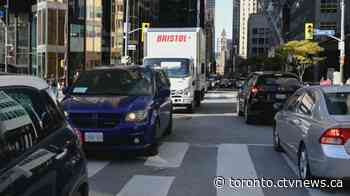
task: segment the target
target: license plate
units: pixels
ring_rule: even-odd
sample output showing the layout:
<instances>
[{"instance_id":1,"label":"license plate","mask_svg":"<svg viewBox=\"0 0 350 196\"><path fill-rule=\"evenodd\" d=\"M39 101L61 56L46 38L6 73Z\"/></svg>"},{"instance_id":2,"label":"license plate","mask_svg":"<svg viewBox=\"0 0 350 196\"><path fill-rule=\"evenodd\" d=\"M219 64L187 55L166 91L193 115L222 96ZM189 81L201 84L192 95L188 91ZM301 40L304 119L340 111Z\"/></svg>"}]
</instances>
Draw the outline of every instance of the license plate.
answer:
<instances>
[{"instance_id":1,"label":"license plate","mask_svg":"<svg viewBox=\"0 0 350 196\"><path fill-rule=\"evenodd\" d=\"M91 132L89 133L85 133L85 140L83 141L87 142L91 142L100 143L104 141L103 137L103 133L99 132Z\"/></svg>"},{"instance_id":2,"label":"license plate","mask_svg":"<svg viewBox=\"0 0 350 196\"><path fill-rule=\"evenodd\" d=\"M276 94L276 99L285 99L288 97L284 94Z\"/></svg>"}]
</instances>

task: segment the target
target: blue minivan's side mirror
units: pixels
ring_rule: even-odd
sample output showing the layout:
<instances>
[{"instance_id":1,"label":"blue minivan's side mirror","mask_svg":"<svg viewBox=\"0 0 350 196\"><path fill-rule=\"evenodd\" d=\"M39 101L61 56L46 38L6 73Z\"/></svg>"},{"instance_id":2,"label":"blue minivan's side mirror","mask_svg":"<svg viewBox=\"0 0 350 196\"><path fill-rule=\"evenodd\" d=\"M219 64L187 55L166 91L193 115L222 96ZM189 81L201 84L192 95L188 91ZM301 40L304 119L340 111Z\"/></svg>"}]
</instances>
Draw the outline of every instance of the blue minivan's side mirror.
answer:
<instances>
[{"instance_id":1,"label":"blue minivan's side mirror","mask_svg":"<svg viewBox=\"0 0 350 196\"><path fill-rule=\"evenodd\" d=\"M162 97L169 97L171 93L169 89L160 89L159 92L159 96Z\"/></svg>"},{"instance_id":2,"label":"blue minivan's side mirror","mask_svg":"<svg viewBox=\"0 0 350 196\"><path fill-rule=\"evenodd\" d=\"M68 93L69 89L68 87L64 87L62 90L63 95L66 95Z\"/></svg>"}]
</instances>

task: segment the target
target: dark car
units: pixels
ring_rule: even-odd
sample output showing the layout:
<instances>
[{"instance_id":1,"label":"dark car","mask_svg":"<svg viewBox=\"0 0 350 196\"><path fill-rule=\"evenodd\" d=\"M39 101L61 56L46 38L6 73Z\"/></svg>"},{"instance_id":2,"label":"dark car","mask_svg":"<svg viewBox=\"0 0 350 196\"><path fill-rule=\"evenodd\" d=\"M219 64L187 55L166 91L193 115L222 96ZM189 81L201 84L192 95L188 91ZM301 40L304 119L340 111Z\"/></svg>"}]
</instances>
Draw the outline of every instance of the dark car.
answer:
<instances>
[{"instance_id":1,"label":"dark car","mask_svg":"<svg viewBox=\"0 0 350 196\"><path fill-rule=\"evenodd\" d=\"M89 191L85 157L81 145L80 138L76 131L70 127L65 120L64 115L54 98L49 86L43 80L33 77L26 76L2 75L0 78L0 196L21 196L25 195L32 196L74 196L78 195L83 196L87 196Z\"/></svg>"},{"instance_id":2,"label":"dark car","mask_svg":"<svg viewBox=\"0 0 350 196\"><path fill-rule=\"evenodd\" d=\"M158 144L162 136L171 134L172 130L172 114L173 108L170 95L170 83L165 73L161 70L156 70L139 66L116 66L112 67L104 67L93 70L82 72L77 80L68 90L65 97L62 102L67 117L72 126L80 131L83 137L83 146L85 150L89 152L108 151L119 151L130 150L137 151L141 150L151 155L157 154Z\"/></svg>"},{"instance_id":3,"label":"dark car","mask_svg":"<svg viewBox=\"0 0 350 196\"><path fill-rule=\"evenodd\" d=\"M247 80L239 94L239 114L244 115L246 123L253 123L257 120L272 120L278 109L275 104L283 104L289 96L293 94L293 93L303 85L295 74L287 73L261 72L257 72L250 75Z\"/></svg>"}]
</instances>

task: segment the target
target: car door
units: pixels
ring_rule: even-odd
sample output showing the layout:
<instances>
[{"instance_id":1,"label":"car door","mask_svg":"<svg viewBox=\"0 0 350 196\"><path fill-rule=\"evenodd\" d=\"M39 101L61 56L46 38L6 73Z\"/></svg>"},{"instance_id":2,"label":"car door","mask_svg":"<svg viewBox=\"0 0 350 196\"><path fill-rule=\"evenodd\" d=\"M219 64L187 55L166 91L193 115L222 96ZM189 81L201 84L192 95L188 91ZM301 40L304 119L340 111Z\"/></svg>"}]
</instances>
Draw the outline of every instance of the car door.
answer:
<instances>
[{"instance_id":1,"label":"car door","mask_svg":"<svg viewBox=\"0 0 350 196\"><path fill-rule=\"evenodd\" d=\"M305 91L301 97L302 97L300 100L295 113L289 123L294 127L293 131L290 132L289 142L291 146L291 147L294 151L294 155L298 156L297 155L299 148L300 142L307 136L310 129L313 121L313 117L312 112L315 105L315 98L311 92L309 91Z\"/></svg>"},{"instance_id":2,"label":"car door","mask_svg":"<svg viewBox=\"0 0 350 196\"><path fill-rule=\"evenodd\" d=\"M43 92L30 88L10 88L0 89L0 93L5 97L10 106L3 110L2 125L2 145L5 146L5 155L8 159L9 166L7 170L13 186L13 195L20 196L29 196L46 195L55 196L68 195L71 179L75 177L71 168L78 165L70 163L72 156L76 156L75 150L76 136L72 131L64 131L66 126L62 115L57 112L53 113L57 109L50 97L46 93L43 98ZM75 163L81 163L81 159L77 159ZM51 99L51 103L47 102Z\"/></svg>"},{"instance_id":3,"label":"car door","mask_svg":"<svg viewBox=\"0 0 350 196\"><path fill-rule=\"evenodd\" d=\"M170 83L164 72L160 71L156 73L156 77L157 93L158 91L156 98L157 105L159 106L159 117L160 121L161 133L163 133L169 124L172 110L171 97L170 99ZM168 92L169 92L169 93L165 93Z\"/></svg>"},{"instance_id":4,"label":"car door","mask_svg":"<svg viewBox=\"0 0 350 196\"><path fill-rule=\"evenodd\" d=\"M302 95L302 92L298 91L289 98L285 104L280 116L276 124L280 139L284 146L288 147L287 152L291 146L289 142L290 132L293 132L294 127L293 126L290 122L291 119L293 119L293 115L295 114L297 105L301 95Z\"/></svg>"}]
</instances>

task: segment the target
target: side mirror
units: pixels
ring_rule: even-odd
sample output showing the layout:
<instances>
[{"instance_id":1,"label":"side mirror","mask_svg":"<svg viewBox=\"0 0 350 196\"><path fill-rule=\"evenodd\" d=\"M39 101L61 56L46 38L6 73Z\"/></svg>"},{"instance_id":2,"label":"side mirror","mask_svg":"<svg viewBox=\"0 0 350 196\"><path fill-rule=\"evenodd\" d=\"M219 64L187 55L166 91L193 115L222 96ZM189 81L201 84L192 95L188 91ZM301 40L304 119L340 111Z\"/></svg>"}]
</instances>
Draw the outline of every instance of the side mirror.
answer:
<instances>
[{"instance_id":1,"label":"side mirror","mask_svg":"<svg viewBox=\"0 0 350 196\"><path fill-rule=\"evenodd\" d=\"M163 97L169 97L171 93L169 89L160 89L158 95L158 96Z\"/></svg>"},{"instance_id":2,"label":"side mirror","mask_svg":"<svg viewBox=\"0 0 350 196\"><path fill-rule=\"evenodd\" d=\"M192 86L195 86L196 84L196 82L194 81L192 81Z\"/></svg>"},{"instance_id":3,"label":"side mirror","mask_svg":"<svg viewBox=\"0 0 350 196\"><path fill-rule=\"evenodd\" d=\"M63 95L67 95L68 91L69 91L68 87L64 87L62 90Z\"/></svg>"}]
</instances>

